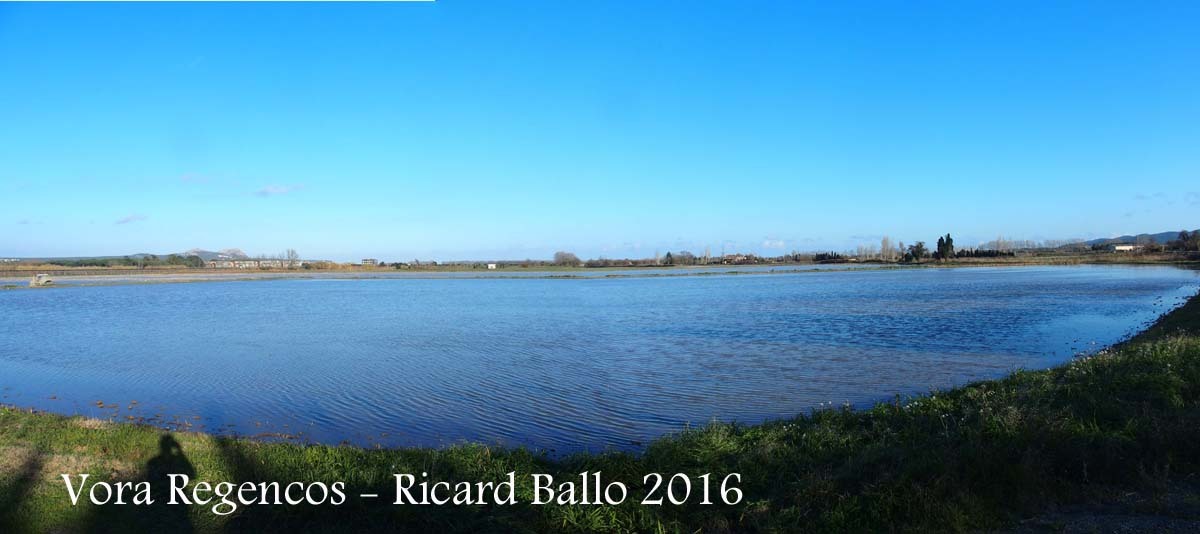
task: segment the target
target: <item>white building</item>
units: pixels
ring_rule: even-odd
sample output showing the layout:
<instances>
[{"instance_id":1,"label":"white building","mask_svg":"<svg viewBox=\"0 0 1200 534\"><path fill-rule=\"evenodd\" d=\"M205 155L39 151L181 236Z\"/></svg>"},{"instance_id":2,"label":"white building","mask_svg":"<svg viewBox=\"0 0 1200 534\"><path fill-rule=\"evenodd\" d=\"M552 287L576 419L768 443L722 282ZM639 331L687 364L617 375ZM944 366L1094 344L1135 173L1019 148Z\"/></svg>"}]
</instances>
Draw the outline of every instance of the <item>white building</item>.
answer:
<instances>
[{"instance_id":1,"label":"white building","mask_svg":"<svg viewBox=\"0 0 1200 534\"><path fill-rule=\"evenodd\" d=\"M487 267L488 270L496 270L497 268L497 264L493 263L488 263L486 267Z\"/></svg>"},{"instance_id":2,"label":"white building","mask_svg":"<svg viewBox=\"0 0 1200 534\"><path fill-rule=\"evenodd\" d=\"M243 259L233 260L218 259L205 262L206 267L212 269L261 269L284 268L298 268L303 266L304 262L299 260L259 259Z\"/></svg>"}]
</instances>

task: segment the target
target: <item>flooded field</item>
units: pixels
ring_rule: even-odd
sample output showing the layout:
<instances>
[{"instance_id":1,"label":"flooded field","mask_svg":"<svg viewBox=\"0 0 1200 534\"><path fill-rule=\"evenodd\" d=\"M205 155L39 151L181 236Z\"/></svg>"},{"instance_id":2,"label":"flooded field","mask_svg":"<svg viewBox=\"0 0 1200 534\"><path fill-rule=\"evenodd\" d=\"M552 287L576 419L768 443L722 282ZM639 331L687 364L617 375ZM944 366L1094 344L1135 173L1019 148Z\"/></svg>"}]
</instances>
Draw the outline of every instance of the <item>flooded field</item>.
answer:
<instances>
[{"instance_id":1,"label":"flooded field","mask_svg":"<svg viewBox=\"0 0 1200 534\"><path fill-rule=\"evenodd\" d=\"M703 276L602 276L559 278L552 272L520 279L450 273L434 278L405 276L302 278L195 284L126 284L0 292L0 402L119 420L143 420L176 427L332 443L438 446L467 440L536 447L559 453L610 448L634 449L657 436L712 420L754 422L793 415L824 404L861 403L1000 375L1017 368L1042 368L1120 340L1200 289L1197 272L1167 267L1082 266L879 270L817 270L762 276L728 276L718 268Z\"/></svg>"}]
</instances>

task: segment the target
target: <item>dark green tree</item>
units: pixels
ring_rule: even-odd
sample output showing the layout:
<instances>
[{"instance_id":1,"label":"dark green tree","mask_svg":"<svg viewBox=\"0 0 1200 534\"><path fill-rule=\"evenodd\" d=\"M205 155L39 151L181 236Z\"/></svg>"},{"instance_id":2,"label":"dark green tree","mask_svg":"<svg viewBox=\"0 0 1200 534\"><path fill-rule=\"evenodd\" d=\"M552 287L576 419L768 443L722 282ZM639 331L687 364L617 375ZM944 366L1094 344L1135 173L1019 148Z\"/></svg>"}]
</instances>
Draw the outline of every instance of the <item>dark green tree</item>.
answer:
<instances>
[{"instance_id":1,"label":"dark green tree","mask_svg":"<svg viewBox=\"0 0 1200 534\"><path fill-rule=\"evenodd\" d=\"M924 242L919 240L917 243L908 247L908 253L912 258L912 260L919 263L922 258L928 255L928 251Z\"/></svg>"},{"instance_id":2,"label":"dark green tree","mask_svg":"<svg viewBox=\"0 0 1200 534\"><path fill-rule=\"evenodd\" d=\"M937 245L934 255L935 259L943 260L950 259L955 257L955 252L953 243L953 239L949 233L938 238Z\"/></svg>"}]
</instances>

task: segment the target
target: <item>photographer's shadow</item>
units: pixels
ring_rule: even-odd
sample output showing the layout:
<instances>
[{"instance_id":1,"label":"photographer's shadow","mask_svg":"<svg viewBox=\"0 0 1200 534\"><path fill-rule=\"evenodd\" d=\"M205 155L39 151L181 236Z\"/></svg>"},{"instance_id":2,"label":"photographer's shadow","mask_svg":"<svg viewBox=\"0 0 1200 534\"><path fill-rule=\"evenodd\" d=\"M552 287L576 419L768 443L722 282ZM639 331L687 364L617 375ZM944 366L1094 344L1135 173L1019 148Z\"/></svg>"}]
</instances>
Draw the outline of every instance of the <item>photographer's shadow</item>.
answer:
<instances>
[{"instance_id":1,"label":"photographer's shadow","mask_svg":"<svg viewBox=\"0 0 1200 534\"><path fill-rule=\"evenodd\" d=\"M110 505L97 506L87 528L88 532L158 532L189 533L194 531L189 515L189 506L181 502L170 504L171 483L170 475L185 475L190 478L195 478L195 469L184 453L180 444L169 433L160 437L158 454L147 462L143 480L150 483L153 502L150 506Z\"/></svg>"}]
</instances>

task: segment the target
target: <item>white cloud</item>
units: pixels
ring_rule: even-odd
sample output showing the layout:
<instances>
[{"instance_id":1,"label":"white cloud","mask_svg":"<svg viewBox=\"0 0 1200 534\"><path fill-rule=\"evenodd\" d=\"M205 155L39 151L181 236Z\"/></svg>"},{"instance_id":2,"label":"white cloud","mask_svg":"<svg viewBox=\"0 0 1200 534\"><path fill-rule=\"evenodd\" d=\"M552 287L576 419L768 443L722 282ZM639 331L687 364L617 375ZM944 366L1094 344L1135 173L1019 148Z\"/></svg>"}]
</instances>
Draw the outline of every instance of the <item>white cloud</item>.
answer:
<instances>
[{"instance_id":1,"label":"white cloud","mask_svg":"<svg viewBox=\"0 0 1200 534\"><path fill-rule=\"evenodd\" d=\"M144 215L138 214L132 214L121 218L115 221L115 224L124 224L146 220L148 217Z\"/></svg>"},{"instance_id":2,"label":"white cloud","mask_svg":"<svg viewBox=\"0 0 1200 534\"><path fill-rule=\"evenodd\" d=\"M268 185L254 192L255 195L264 197L281 195L296 191L302 187L298 185L280 185L275 184L271 185Z\"/></svg>"}]
</instances>

